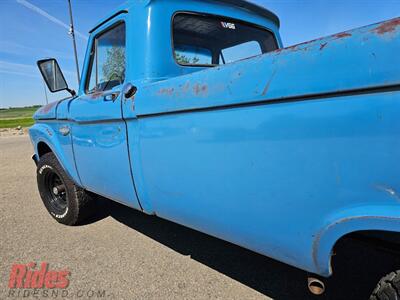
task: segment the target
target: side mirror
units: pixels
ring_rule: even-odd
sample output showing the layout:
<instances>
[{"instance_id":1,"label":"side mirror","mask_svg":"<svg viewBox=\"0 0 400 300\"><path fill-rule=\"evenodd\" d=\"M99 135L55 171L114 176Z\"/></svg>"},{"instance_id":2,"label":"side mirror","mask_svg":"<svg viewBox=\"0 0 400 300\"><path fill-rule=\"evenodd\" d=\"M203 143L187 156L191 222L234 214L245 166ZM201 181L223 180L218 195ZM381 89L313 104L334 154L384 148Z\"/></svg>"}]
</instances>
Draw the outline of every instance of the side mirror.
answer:
<instances>
[{"instance_id":1,"label":"side mirror","mask_svg":"<svg viewBox=\"0 0 400 300\"><path fill-rule=\"evenodd\" d=\"M68 88L68 85L58 64L56 59L51 58L49 59L38 60L37 64L46 84L48 88L52 93L64 90L67 90L72 96L76 95L75 91Z\"/></svg>"}]
</instances>

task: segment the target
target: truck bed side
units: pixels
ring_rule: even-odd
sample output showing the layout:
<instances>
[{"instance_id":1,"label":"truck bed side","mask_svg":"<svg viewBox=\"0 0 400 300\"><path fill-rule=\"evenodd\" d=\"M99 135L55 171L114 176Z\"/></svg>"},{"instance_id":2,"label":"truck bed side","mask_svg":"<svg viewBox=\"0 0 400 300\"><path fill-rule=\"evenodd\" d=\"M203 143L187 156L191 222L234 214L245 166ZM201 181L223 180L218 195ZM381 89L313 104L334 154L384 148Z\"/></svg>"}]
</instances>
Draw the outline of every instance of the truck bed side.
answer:
<instances>
[{"instance_id":1,"label":"truck bed side","mask_svg":"<svg viewBox=\"0 0 400 300\"><path fill-rule=\"evenodd\" d=\"M138 190L140 199L148 213L155 213L160 216L208 233L301 268L326 276L330 274L330 254L335 243L342 235L359 230L377 230L400 231L399 190L400 170L394 162L399 161L400 133L400 55L400 23L398 18L388 22L365 27L231 64L139 87L135 102L138 138L132 149L135 176L140 184Z\"/></svg>"}]
</instances>

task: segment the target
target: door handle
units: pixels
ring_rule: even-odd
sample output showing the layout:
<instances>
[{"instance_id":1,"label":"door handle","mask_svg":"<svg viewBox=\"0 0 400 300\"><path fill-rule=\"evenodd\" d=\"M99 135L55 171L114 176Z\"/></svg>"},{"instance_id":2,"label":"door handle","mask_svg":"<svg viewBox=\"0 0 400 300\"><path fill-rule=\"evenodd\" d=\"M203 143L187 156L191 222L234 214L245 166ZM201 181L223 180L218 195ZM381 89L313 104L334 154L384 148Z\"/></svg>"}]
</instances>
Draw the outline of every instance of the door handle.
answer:
<instances>
[{"instance_id":1,"label":"door handle","mask_svg":"<svg viewBox=\"0 0 400 300\"><path fill-rule=\"evenodd\" d=\"M112 93L105 94L103 100L106 101L110 101L114 102L117 98L119 96L120 92L110 92Z\"/></svg>"},{"instance_id":2,"label":"door handle","mask_svg":"<svg viewBox=\"0 0 400 300\"><path fill-rule=\"evenodd\" d=\"M123 92L125 99L133 98L135 95L137 91L137 87L131 84L132 83L127 83L124 88L123 91Z\"/></svg>"}]
</instances>

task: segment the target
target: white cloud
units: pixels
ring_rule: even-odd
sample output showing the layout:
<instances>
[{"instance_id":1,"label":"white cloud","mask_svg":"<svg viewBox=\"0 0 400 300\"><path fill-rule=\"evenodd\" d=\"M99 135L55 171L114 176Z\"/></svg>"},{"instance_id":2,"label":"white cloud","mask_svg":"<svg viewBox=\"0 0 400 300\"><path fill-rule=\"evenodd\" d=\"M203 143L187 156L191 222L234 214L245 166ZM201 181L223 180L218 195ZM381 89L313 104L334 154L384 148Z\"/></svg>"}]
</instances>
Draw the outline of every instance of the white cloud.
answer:
<instances>
[{"instance_id":1,"label":"white cloud","mask_svg":"<svg viewBox=\"0 0 400 300\"><path fill-rule=\"evenodd\" d=\"M70 29L70 26L53 16L49 14L40 8L36 6L25 0L16 0L16 2L35 12L51 21L56 24L63 27L68 30ZM88 38L87 36L83 34L76 30L75 29L75 34L85 40L89 39Z\"/></svg>"},{"instance_id":2,"label":"white cloud","mask_svg":"<svg viewBox=\"0 0 400 300\"><path fill-rule=\"evenodd\" d=\"M0 40L0 52L10 54L22 56L27 56L31 57L33 55L43 57L53 57L58 59L62 58L63 59L75 59L71 53L67 53L60 51L47 48L40 49L23 45L18 43L12 42L10 41Z\"/></svg>"},{"instance_id":3,"label":"white cloud","mask_svg":"<svg viewBox=\"0 0 400 300\"><path fill-rule=\"evenodd\" d=\"M23 76L39 78L40 76L39 72L35 66L31 65L16 63L9 62L0 60L0 73L10 74L15 75L19 75Z\"/></svg>"},{"instance_id":4,"label":"white cloud","mask_svg":"<svg viewBox=\"0 0 400 300\"><path fill-rule=\"evenodd\" d=\"M7 61L0 60L0 73L15 75L25 76L28 77L41 78L40 72L39 71L36 65L24 64L19 63L15 63ZM70 77L75 75L75 72L69 71L63 71L64 74Z\"/></svg>"}]
</instances>

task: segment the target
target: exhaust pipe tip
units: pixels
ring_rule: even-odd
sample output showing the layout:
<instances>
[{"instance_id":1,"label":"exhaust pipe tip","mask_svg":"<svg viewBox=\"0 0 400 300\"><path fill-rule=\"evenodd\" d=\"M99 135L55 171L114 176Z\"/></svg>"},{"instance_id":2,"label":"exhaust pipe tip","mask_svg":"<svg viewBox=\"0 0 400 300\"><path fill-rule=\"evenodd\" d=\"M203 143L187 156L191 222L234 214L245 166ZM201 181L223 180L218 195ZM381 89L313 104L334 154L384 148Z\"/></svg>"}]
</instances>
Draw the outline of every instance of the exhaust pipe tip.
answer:
<instances>
[{"instance_id":1,"label":"exhaust pipe tip","mask_svg":"<svg viewBox=\"0 0 400 300\"><path fill-rule=\"evenodd\" d=\"M308 280L308 288L311 293L315 295L322 295L325 291L325 285L322 281L318 279L313 277L309 277Z\"/></svg>"}]
</instances>

